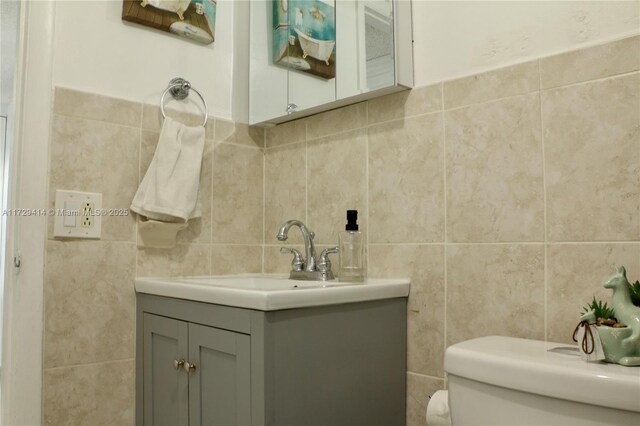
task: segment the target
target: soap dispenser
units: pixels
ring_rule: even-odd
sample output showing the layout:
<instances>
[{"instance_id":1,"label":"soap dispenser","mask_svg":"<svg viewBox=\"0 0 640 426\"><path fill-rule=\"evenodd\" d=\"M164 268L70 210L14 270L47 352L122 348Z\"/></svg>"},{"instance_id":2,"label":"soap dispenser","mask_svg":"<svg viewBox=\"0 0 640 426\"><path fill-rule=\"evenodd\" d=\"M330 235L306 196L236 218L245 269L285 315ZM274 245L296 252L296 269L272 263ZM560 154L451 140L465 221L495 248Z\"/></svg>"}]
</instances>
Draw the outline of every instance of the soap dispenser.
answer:
<instances>
[{"instance_id":1,"label":"soap dispenser","mask_svg":"<svg viewBox=\"0 0 640 426\"><path fill-rule=\"evenodd\" d=\"M338 277L339 281L350 282L360 282L364 280L364 236L359 230L357 219L358 214L357 210L347 210L347 223L345 227L345 231L339 233L339 270Z\"/></svg>"}]
</instances>

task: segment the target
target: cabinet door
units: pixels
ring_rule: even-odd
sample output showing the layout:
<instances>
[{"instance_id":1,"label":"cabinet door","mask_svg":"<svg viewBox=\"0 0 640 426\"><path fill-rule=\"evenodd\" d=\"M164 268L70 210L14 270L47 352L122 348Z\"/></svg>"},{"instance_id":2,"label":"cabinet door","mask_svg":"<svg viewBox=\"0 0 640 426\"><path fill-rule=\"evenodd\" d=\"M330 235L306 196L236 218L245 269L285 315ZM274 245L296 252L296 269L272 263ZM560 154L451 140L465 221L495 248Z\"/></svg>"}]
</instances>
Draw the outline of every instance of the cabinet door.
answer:
<instances>
[{"instance_id":1,"label":"cabinet door","mask_svg":"<svg viewBox=\"0 0 640 426\"><path fill-rule=\"evenodd\" d=\"M250 403L250 336L195 324L189 324L189 362L195 365L195 369L190 372L189 383L189 418L191 426L236 425L251 425Z\"/></svg>"},{"instance_id":2,"label":"cabinet door","mask_svg":"<svg viewBox=\"0 0 640 426\"><path fill-rule=\"evenodd\" d=\"M188 376L181 365L175 365L174 361L186 360L188 351L188 326L185 322L145 313L143 320L143 359L144 371L143 396L144 426L152 426L167 425L176 426L188 426Z\"/></svg>"}]
</instances>

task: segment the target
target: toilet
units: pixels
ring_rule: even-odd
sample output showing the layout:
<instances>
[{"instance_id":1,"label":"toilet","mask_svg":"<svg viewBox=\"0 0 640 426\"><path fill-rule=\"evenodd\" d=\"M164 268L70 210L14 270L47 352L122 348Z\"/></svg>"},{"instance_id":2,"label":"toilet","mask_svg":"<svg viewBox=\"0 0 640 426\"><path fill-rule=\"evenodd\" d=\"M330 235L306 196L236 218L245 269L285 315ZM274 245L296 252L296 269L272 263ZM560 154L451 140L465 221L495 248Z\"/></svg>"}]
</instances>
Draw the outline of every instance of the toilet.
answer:
<instances>
[{"instance_id":1,"label":"toilet","mask_svg":"<svg viewBox=\"0 0 640 426\"><path fill-rule=\"evenodd\" d=\"M565 344L496 336L473 339L450 346L445 352L445 369L448 374L448 401L452 425L563 425L640 425L640 367L628 367L597 362L586 362L581 359L577 347Z\"/></svg>"}]
</instances>

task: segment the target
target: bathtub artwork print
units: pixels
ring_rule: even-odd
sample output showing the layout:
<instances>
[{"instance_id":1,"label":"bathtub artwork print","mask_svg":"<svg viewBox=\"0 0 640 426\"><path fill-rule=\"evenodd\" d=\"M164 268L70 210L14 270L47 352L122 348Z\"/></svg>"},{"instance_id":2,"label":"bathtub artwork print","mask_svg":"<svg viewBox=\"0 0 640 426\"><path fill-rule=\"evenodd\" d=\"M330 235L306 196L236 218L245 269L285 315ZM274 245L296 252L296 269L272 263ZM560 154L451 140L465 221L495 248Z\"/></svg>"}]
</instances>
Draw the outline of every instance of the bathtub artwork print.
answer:
<instances>
[{"instance_id":1,"label":"bathtub artwork print","mask_svg":"<svg viewBox=\"0 0 640 426\"><path fill-rule=\"evenodd\" d=\"M336 53L335 0L273 0L273 62L278 65L308 73L327 79L335 78L336 72Z\"/></svg>"},{"instance_id":2,"label":"bathtub artwork print","mask_svg":"<svg viewBox=\"0 0 640 426\"><path fill-rule=\"evenodd\" d=\"M132 22L175 34L203 44L213 43L215 36L216 0L123 0L122 20Z\"/></svg>"}]
</instances>

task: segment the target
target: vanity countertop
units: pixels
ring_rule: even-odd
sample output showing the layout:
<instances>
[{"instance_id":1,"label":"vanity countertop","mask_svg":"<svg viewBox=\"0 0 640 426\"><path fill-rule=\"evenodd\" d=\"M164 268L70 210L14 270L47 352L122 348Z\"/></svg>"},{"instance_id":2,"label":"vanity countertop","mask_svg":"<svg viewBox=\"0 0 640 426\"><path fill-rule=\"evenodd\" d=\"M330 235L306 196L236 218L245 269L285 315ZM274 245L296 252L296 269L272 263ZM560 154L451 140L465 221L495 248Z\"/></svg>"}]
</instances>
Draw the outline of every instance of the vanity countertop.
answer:
<instances>
[{"instance_id":1,"label":"vanity countertop","mask_svg":"<svg viewBox=\"0 0 640 426\"><path fill-rule=\"evenodd\" d=\"M368 279L360 283L308 281L291 280L284 276L264 275L228 275L226 276L208 276L163 278L143 277L135 279L135 289L137 293L142 293L264 311L270 311L315 306L331 305L393 298L408 297L411 282L407 278L391 279Z\"/></svg>"}]
</instances>

